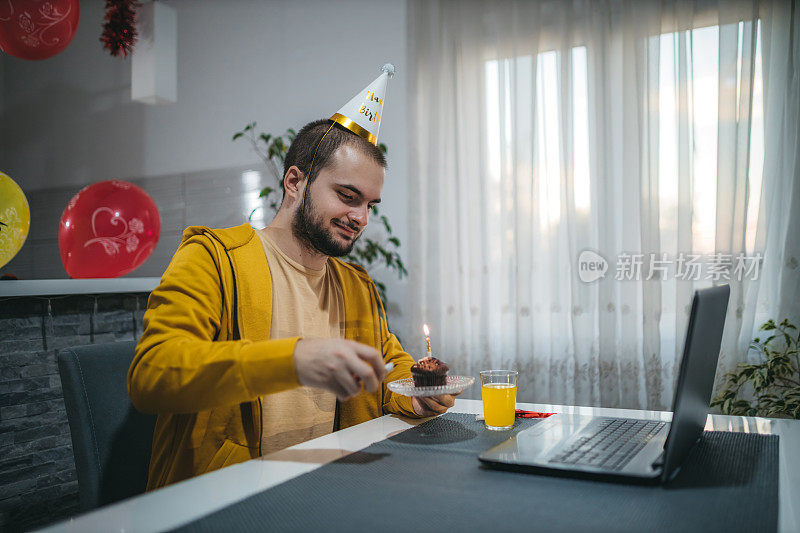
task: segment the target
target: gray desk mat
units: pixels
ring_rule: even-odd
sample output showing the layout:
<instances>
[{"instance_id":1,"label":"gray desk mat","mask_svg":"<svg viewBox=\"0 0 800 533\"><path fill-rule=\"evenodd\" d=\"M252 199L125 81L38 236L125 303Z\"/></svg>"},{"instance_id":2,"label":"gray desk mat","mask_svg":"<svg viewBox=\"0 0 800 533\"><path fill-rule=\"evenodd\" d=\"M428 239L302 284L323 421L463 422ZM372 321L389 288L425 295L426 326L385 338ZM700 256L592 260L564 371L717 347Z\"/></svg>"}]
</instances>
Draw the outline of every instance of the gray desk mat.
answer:
<instances>
[{"instance_id":1,"label":"gray desk mat","mask_svg":"<svg viewBox=\"0 0 800 533\"><path fill-rule=\"evenodd\" d=\"M667 486L640 486L494 470L481 465L476 454L508 438L512 432L489 432L471 415L449 413L415 427L181 527L177 531L493 531L776 531L778 506L778 436L724 432L705 432L703 441L695 447L677 477ZM519 419L512 431L517 432L540 421Z\"/></svg>"}]
</instances>

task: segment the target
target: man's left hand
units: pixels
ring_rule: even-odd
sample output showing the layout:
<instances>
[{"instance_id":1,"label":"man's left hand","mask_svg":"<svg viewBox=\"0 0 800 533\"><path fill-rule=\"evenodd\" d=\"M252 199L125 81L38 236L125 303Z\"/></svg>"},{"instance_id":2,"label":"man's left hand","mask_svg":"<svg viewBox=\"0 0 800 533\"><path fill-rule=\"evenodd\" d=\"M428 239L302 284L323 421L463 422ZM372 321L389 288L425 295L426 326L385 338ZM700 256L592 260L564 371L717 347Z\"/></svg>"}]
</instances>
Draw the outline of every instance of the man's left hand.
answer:
<instances>
[{"instance_id":1,"label":"man's left hand","mask_svg":"<svg viewBox=\"0 0 800 533\"><path fill-rule=\"evenodd\" d=\"M412 397L412 406L416 414L426 417L433 416L445 413L448 409L454 405L455 401L455 397L462 393L458 393L428 397Z\"/></svg>"}]
</instances>

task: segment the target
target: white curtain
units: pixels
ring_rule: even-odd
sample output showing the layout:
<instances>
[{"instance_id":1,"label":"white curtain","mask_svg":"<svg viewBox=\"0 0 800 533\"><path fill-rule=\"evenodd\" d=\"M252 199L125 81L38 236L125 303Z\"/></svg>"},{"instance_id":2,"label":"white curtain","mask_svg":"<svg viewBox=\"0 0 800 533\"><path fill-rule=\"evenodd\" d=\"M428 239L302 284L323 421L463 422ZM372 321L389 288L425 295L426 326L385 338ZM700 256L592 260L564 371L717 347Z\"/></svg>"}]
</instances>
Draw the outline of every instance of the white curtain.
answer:
<instances>
[{"instance_id":1,"label":"white curtain","mask_svg":"<svg viewBox=\"0 0 800 533\"><path fill-rule=\"evenodd\" d=\"M693 289L730 281L732 291L718 377L748 357L747 344L765 318L800 317L798 210L798 124L800 117L798 18L789 1L651 2L410 0L409 5L409 89L411 109L410 281L414 291L408 339L420 338L418 326L430 323L434 350L458 373L472 375L488 367L520 370L519 401L668 410L671 404ZM608 265L604 277L587 283L579 275L579 257ZM479 398L479 386L464 395ZM686 267L700 263L700 273Z\"/></svg>"}]
</instances>

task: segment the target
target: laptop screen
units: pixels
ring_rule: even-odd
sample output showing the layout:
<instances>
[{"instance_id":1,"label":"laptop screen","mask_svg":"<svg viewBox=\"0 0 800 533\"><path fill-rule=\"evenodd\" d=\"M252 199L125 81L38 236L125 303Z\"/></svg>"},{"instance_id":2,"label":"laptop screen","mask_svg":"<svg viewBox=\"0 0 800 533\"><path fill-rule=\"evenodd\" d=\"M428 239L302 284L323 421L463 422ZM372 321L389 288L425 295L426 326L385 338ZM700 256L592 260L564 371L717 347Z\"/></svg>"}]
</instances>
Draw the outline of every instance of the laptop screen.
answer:
<instances>
[{"instance_id":1,"label":"laptop screen","mask_svg":"<svg viewBox=\"0 0 800 533\"><path fill-rule=\"evenodd\" d=\"M669 433L665 443L664 466L662 480L666 481L675 475L691 449L701 436L705 425L709 409L726 315L730 289L728 284L696 291L694 295L681 364L673 404L673 417Z\"/></svg>"}]
</instances>

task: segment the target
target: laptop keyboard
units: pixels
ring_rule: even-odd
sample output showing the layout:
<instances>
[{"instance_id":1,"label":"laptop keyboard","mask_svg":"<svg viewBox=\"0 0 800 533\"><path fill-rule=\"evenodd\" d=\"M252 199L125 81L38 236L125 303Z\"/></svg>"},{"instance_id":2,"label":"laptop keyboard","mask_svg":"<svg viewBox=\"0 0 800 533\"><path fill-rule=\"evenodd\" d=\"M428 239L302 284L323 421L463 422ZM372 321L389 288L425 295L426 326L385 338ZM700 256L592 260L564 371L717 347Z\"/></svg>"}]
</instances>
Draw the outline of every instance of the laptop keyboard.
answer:
<instances>
[{"instance_id":1,"label":"laptop keyboard","mask_svg":"<svg viewBox=\"0 0 800 533\"><path fill-rule=\"evenodd\" d=\"M588 466L610 470L621 470L666 423L657 421L609 418L611 419L601 419L598 426L583 431L577 440L555 456L549 459L550 462Z\"/></svg>"}]
</instances>

